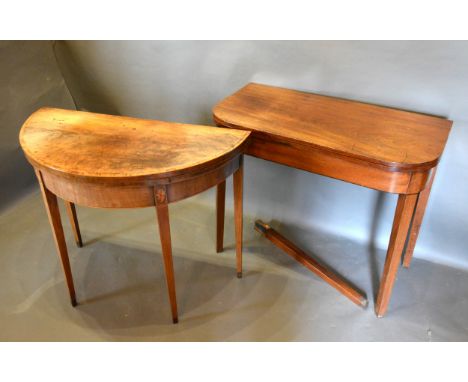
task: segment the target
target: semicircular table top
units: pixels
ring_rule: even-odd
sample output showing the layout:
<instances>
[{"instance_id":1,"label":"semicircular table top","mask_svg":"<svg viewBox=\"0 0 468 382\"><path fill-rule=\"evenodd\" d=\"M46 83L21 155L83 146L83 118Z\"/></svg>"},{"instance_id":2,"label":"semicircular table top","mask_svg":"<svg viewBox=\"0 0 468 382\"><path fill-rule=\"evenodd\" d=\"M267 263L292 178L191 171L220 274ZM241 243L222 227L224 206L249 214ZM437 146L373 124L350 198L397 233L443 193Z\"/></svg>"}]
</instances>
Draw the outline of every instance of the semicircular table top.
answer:
<instances>
[{"instance_id":1,"label":"semicircular table top","mask_svg":"<svg viewBox=\"0 0 468 382\"><path fill-rule=\"evenodd\" d=\"M251 132L240 130L166 122L51 108L41 108L30 116L23 125L20 134L20 143L28 159L35 164L61 173L92 178L105 178L146 177L159 178L177 175L187 170L195 170L222 163L240 150Z\"/></svg>"},{"instance_id":2,"label":"semicircular table top","mask_svg":"<svg viewBox=\"0 0 468 382\"><path fill-rule=\"evenodd\" d=\"M412 170L435 167L445 147L452 121L439 117L338 98L254 83L250 83L232 95L224 99L213 108L213 116L219 126L246 129L253 132L253 138L264 136L281 142L308 145L311 149L324 150L338 155L362 160L395 169Z\"/></svg>"}]
</instances>

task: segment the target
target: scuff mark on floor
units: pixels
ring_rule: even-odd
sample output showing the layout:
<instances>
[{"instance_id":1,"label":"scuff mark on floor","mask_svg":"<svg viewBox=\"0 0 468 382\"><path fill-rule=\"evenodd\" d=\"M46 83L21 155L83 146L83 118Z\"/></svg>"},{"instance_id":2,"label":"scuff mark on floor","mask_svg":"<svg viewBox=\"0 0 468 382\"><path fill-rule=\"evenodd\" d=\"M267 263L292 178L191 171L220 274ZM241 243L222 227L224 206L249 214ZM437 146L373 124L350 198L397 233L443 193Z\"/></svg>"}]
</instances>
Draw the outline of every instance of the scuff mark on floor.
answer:
<instances>
[{"instance_id":1,"label":"scuff mark on floor","mask_svg":"<svg viewBox=\"0 0 468 382\"><path fill-rule=\"evenodd\" d=\"M57 284L61 283L59 280L49 279L38 288L22 302L15 306L12 310L10 314L21 314L25 312L30 309L33 304L49 289Z\"/></svg>"}]
</instances>

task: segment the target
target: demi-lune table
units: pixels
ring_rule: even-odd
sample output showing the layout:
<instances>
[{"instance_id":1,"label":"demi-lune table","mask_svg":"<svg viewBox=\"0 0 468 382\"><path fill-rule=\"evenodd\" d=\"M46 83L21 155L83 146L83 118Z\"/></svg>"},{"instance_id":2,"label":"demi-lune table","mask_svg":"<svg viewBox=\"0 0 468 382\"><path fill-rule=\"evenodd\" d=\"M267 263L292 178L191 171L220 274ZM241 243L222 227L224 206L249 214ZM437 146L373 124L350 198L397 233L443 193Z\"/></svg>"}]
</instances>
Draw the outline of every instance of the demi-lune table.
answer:
<instances>
[{"instance_id":1,"label":"demi-lune table","mask_svg":"<svg viewBox=\"0 0 468 382\"><path fill-rule=\"evenodd\" d=\"M438 163L443 152L452 122L443 118L347 100L254 83L250 83L215 106L213 110L214 119L218 126L247 130L253 132L245 154L381 191L398 194L398 200L384 268L375 309L377 316L382 317L386 312L403 251L406 245L403 265L409 267ZM258 221L255 228L264 232L267 237L325 279L330 277L310 262L299 249L286 241L267 225ZM358 303L364 300L346 285L335 279L335 286ZM217 200L224 200L225 185L219 183Z\"/></svg>"},{"instance_id":2,"label":"demi-lune table","mask_svg":"<svg viewBox=\"0 0 468 382\"><path fill-rule=\"evenodd\" d=\"M168 204L191 196L224 182L227 177L234 173L234 196L237 272L241 277L242 228L243 152L250 133L246 131L165 122L49 108L43 108L30 115L20 130L20 144L28 160L34 168L39 182L57 248L63 267L72 305L77 304L72 274L57 201L57 196L65 201L77 244L81 247L81 238L74 204L91 207L106 208L131 208L156 206L156 211L173 322L178 322L175 283L172 256Z\"/></svg>"}]
</instances>

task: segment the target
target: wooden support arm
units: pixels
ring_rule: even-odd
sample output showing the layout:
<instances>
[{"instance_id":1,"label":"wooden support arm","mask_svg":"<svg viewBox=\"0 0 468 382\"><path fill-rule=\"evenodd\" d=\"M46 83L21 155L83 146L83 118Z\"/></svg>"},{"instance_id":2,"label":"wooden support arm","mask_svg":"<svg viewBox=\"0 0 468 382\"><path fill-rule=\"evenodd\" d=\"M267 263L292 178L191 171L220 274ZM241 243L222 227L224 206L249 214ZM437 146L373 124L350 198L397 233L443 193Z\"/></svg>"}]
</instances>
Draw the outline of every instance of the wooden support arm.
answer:
<instances>
[{"instance_id":1,"label":"wooden support arm","mask_svg":"<svg viewBox=\"0 0 468 382\"><path fill-rule=\"evenodd\" d=\"M314 259L309 256L302 250L293 243L284 237L268 225L260 220L255 221L255 229L262 234L275 245L284 251L298 262L328 283L356 304L362 307L365 307L369 304L366 296L357 290L348 282Z\"/></svg>"}]
</instances>

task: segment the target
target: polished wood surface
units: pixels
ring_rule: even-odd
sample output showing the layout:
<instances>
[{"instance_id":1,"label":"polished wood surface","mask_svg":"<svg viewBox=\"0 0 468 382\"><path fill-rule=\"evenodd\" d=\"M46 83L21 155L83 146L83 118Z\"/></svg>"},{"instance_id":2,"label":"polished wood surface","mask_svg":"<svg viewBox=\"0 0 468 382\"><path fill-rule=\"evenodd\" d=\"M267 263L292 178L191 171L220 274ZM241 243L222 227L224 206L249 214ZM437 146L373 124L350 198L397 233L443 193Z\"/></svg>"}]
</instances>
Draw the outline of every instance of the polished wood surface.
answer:
<instances>
[{"instance_id":1,"label":"polished wood surface","mask_svg":"<svg viewBox=\"0 0 468 382\"><path fill-rule=\"evenodd\" d=\"M432 168L437 164L442 153L450 130L451 121L441 118L353 101L259 84L250 83L214 107L213 114L216 122L223 126L252 130L256 136L266 135L281 142L297 143L340 156L363 160L367 163L377 164L389 167L394 170L411 170Z\"/></svg>"},{"instance_id":2,"label":"polished wood surface","mask_svg":"<svg viewBox=\"0 0 468 382\"><path fill-rule=\"evenodd\" d=\"M70 222L76 243L78 247L82 247L83 246L82 242L81 233L79 227L78 219L75 206L74 203L69 202L65 201L66 210L69 217Z\"/></svg>"},{"instance_id":3,"label":"polished wood surface","mask_svg":"<svg viewBox=\"0 0 468 382\"><path fill-rule=\"evenodd\" d=\"M376 310L378 317L386 312L405 242L409 236L404 265L408 266L414 249L432 184L434 171L444 150L452 122L443 118L364 103L259 84L251 83L220 102L213 108L213 116L217 126L244 129L252 132L246 153L255 157L381 191L399 194L399 200L379 293ZM414 212L412 230L409 226Z\"/></svg>"},{"instance_id":4,"label":"polished wood surface","mask_svg":"<svg viewBox=\"0 0 468 382\"><path fill-rule=\"evenodd\" d=\"M367 297L359 291L348 282L338 275L311 257L289 240L265 223L258 219L255 223L255 229L273 243L301 264L331 285L341 293L359 306L366 307L368 303Z\"/></svg>"},{"instance_id":5,"label":"polished wood surface","mask_svg":"<svg viewBox=\"0 0 468 382\"><path fill-rule=\"evenodd\" d=\"M60 211L58 206L57 197L46 188L43 181L40 171L35 170L46 210L56 246L57 252L60 257L69 293L72 306L76 306L77 302L73 279L63 228L60 216Z\"/></svg>"},{"instance_id":6,"label":"polished wood surface","mask_svg":"<svg viewBox=\"0 0 468 382\"><path fill-rule=\"evenodd\" d=\"M414 193L424 189L429 176L429 170L416 171L412 172L404 171L390 171L388 167L377 165L371 166L361 160L339 157L327 152L320 152L299 144L281 143L267 137L260 138L253 136L250 140L246 153L253 156L310 172L381 191L395 193Z\"/></svg>"},{"instance_id":7,"label":"polished wood surface","mask_svg":"<svg viewBox=\"0 0 468 382\"><path fill-rule=\"evenodd\" d=\"M241 157L241 161L239 167L233 176L233 183L234 205L235 226L236 248L236 259L237 277L240 278L242 277L242 252L243 230L243 162Z\"/></svg>"},{"instance_id":8,"label":"polished wood surface","mask_svg":"<svg viewBox=\"0 0 468 382\"><path fill-rule=\"evenodd\" d=\"M396 278L398 267L400 266L402 254L416 203L418 194L412 194L410 195L400 195L398 199L393 225L385 262L375 310L377 317L382 317L386 313L394 283Z\"/></svg>"},{"instance_id":9,"label":"polished wood surface","mask_svg":"<svg viewBox=\"0 0 468 382\"><path fill-rule=\"evenodd\" d=\"M236 236L242 240L238 225L242 223L242 190L242 173L243 153L248 142L249 132L193 125L187 125L57 109L43 108L32 114L24 124L20 133L20 142L28 160L36 170L70 293L72 304L77 305L72 276L57 203L57 196L64 199L77 245L82 245L75 204L99 208L115 208L156 207L165 271L173 322L178 322L168 205L224 183L226 178L233 174L237 198L235 202ZM242 243L236 240L237 266L242 255Z\"/></svg>"},{"instance_id":10,"label":"polished wood surface","mask_svg":"<svg viewBox=\"0 0 468 382\"><path fill-rule=\"evenodd\" d=\"M427 185L425 189L419 193L411 227L408 236L408 241L405 252L403 260L403 265L405 268L409 268L419 233L422 223L432 187L436 173L437 168L434 168L430 180Z\"/></svg>"},{"instance_id":11,"label":"polished wood surface","mask_svg":"<svg viewBox=\"0 0 468 382\"><path fill-rule=\"evenodd\" d=\"M173 323L178 323L178 316L174 273L172 255L172 250L170 230L169 215L168 205L166 199L160 202L156 201L156 207L158 224L163 258L164 267L166 276L166 280L169 294ZM160 192L160 190L155 190L155 192ZM157 196L154 200L158 200Z\"/></svg>"},{"instance_id":12,"label":"polished wood surface","mask_svg":"<svg viewBox=\"0 0 468 382\"><path fill-rule=\"evenodd\" d=\"M226 182L224 181L217 185L216 196L216 251L219 253L223 251L224 231L225 207L225 198Z\"/></svg>"},{"instance_id":13,"label":"polished wood surface","mask_svg":"<svg viewBox=\"0 0 468 382\"><path fill-rule=\"evenodd\" d=\"M42 170L44 180L49 190L64 200L73 200L76 204L90 207L103 208L130 208L149 207L154 205L153 185L162 184L168 185L167 196L169 202L175 202L206 190L211 187L215 186L236 171L240 162L240 154L213 169L207 168L204 172L190 173L185 176L181 175L164 179L136 181L132 178L128 180L120 179L112 183L107 179L100 183L95 179L90 180L84 177L71 177L51 171Z\"/></svg>"},{"instance_id":14,"label":"polished wood surface","mask_svg":"<svg viewBox=\"0 0 468 382\"><path fill-rule=\"evenodd\" d=\"M235 155L238 148L242 145L249 134L244 131L228 129L216 129L206 126L189 125L125 117L57 109L43 108L32 114L24 124L20 133L20 143L27 157L38 167L45 168L70 176L74 175L89 178L98 178L101 183L108 178L112 181L121 178L125 180L147 178L151 179L166 178L216 165Z\"/></svg>"}]
</instances>

